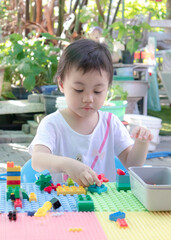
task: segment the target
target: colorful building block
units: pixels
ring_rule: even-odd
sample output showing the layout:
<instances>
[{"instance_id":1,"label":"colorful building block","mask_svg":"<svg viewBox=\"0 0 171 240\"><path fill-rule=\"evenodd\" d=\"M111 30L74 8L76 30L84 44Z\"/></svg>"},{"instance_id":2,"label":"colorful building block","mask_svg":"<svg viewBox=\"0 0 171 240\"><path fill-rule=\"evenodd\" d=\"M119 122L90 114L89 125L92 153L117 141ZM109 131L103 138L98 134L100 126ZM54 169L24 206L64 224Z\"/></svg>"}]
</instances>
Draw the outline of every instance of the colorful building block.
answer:
<instances>
[{"instance_id":1,"label":"colorful building block","mask_svg":"<svg viewBox=\"0 0 171 240\"><path fill-rule=\"evenodd\" d=\"M14 207L17 208L18 207L22 208L22 203L21 199L15 199L14 203Z\"/></svg>"},{"instance_id":2,"label":"colorful building block","mask_svg":"<svg viewBox=\"0 0 171 240\"><path fill-rule=\"evenodd\" d=\"M122 228L127 228L128 226L128 225L125 219L117 219L117 221L116 221L119 227Z\"/></svg>"},{"instance_id":3,"label":"colorful building block","mask_svg":"<svg viewBox=\"0 0 171 240\"><path fill-rule=\"evenodd\" d=\"M74 185L74 181L70 178L68 178L67 181L68 186L73 186Z\"/></svg>"},{"instance_id":4,"label":"colorful building block","mask_svg":"<svg viewBox=\"0 0 171 240\"><path fill-rule=\"evenodd\" d=\"M44 176L46 175L41 174L39 178L35 183L35 184L39 186L41 191L45 189L43 188L50 186L51 184L50 180L51 182L51 176L50 175Z\"/></svg>"},{"instance_id":5,"label":"colorful building block","mask_svg":"<svg viewBox=\"0 0 171 240\"><path fill-rule=\"evenodd\" d=\"M61 205L60 201L56 198L53 198L49 201L52 203L52 207L56 210L57 208L61 207Z\"/></svg>"},{"instance_id":6,"label":"colorful building block","mask_svg":"<svg viewBox=\"0 0 171 240\"><path fill-rule=\"evenodd\" d=\"M20 185L21 181L19 180L7 180L7 185Z\"/></svg>"},{"instance_id":7,"label":"colorful building block","mask_svg":"<svg viewBox=\"0 0 171 240\"><path fill-rule=\"evenodd\" d=\"M49 193L50 194L52 190L52 187L50 186L47 187L46 188L45 186L44 191Z\"/></svg>"},{"instance_id":8,"label":"colorful building block","mask_svg":"<svg viewBox=\"0 0 171 240\"><path fill-rule=\"evenodd\" d=\"M13 193L11 193L10 197L11 201L15 201L16 197L15 199L15 194Z\"/></svg>"},{"instance_id":9,"label":"colorful building block","mask_svg":"<svg viewBox=\"0 0 171 240\"><path fill-rule=\"evenodd\" d=\"M118 218L119 219L124 219L125 217L125 213L123 212L117 211L119 212L116 212L112 214L109 215L109 220L114 221L116 222Z\"/></svg>"},{"instance_id":10,"label":"colorful building block","mask_svg":"<svg viewBox=\"0 0 171 240\"><path fill-rule=\"evenodd\" d=\"M110 181L106 178L105 178L104 174L101 174L97 175L97 176L100 181L102 181L102 184L104 182L108 182Z\"/></svg>"},{"instance_id":11,"label":"colorful building block","mask_svg":"<svg viewBox=\"0 0 171 240\"><path fill-rule=\"evenodd\" d=\"M20 181L21 180L21 176L7 176L7 181L13 181L15 180L18 181L16 180Z\"/></svg>"},{"instance_id":12,"label":"colorful building block","mask_svg":"<svg viewBox=\"0 0 171 240\"><path fill-rule=\"evenodd\" d=\"M93 192L98 192L96 193L101 194L102 192L106 192L107 191L107 187L103 184L100 186L96 186L98 185L94 184L88 187L88 191Z\"/></svg>"},{"instance_id":13,"label":"colorful building block","mask_svg":"<svg viewBox=\"0 0 171 240\"><path fill-rule=\"evenodd\" d=\"M7 177L12 176L21 176L21 172L12 171L14 172L8 171L7 173Z\"/></svg>"},{"instance_id":14,"label":"colorful building block","mask_svg":"<svg viewBox=\"0 0 171 240\"><path fill-rule=\"evenodd\" d=\"M89 195L87 195L84 197L81 195L79 195L77 201L77 203L78 211L82 211L85 212L90 211L94 211L94 203L92 199Z\"/></svg>"},{"instance_id":15,"label":"colorful building block","mask_svg":"<svg viewBox=\"0 0 171 240\"><path fill-rule=\"evenodd\" d=\"M120 170L120 169L117 170L116 179L116 187L118 191L122 190L126 191L131 189L130 184L130 177L128 173L126 171L126 173L121 170L121 171L125 174L120 174L120 171L118 175L118 170Z\"/></svg>"},{"instance_id":16,"label":"colorful building block","mask_svg":"<svg viewBox=\"0 0 171 240\"><path fill-rule=\"evenodd\" d=\"M59 194L65 195L69 194L71 195L78 194L78 195L82 194L86 194L86 190L81 186L75 187L77 186L68 187L70 186L62 185L64 186L60 186L55 190L57 191L57 195L61 195Z\"/></svg>"},{"instance_id":17,"label":"colorful building block","mask_svg":"<svg viewBox=\"0 0 171 240\"><path fill-rule=\"evenodd\" d=\"M27 214L27 216L32 216L30 217L34 216L35 212L33 211L28 211Z\"/></svg>"},{"instance_id":18,"label":"colorful building block","mask_svg":"<svg viewBox=\"0 0 171 240\"><path fill-rule=\"evenodd\" d=\"M82 230L82 228L71 228L70 227L69 232L81 232Z\"/></svg>"},{"instance_id":19,"label":"colorful building block","mask_svg":"<svg viewBox=\"0 0 171 240\"><path fill-rule=\"evenodd\" d=\"M12 220L16 221L17 218L16 211L9 211L8 216L9 220L11 221Z\"/></svg>"},{"instance_id":20,"label":"colorful building block","mask_svg":"<svg viewBox=\"0 0 171 240\"><path fill-rule=\"evenodd\" d=\"M7 179L6 183L7 185L7 190L10 186L11 187L14 189L17 187L21 188L20 187L21 181L20 177L21 167L19 166L14 166L14 162L7 162ZM9 199L11 194L7 193L7 199ZM14 190L10 191L13 192L13 191ZM16 199L16 196L15 197Z\"/></svg>"},{"instance_id":21,"label":"colorful building block","mask_svg":"<svg viewBox=\"0 0 171 240\"><path fill-rule=\"evenodd\" d=\"M21 171L21 167L19 166L13 166L15 167L10 167L8 168L7 166L7 172L20 172Z\"/></svg>"},{"instance_id":22,"label":"colorful building block","mask_svg":"<svg viewBox=\"0 0 171 240\"><path fill-rule=\"evenodd\" d=\"M29 202L33 201L37 202L37 197L35 193L33 192L32 191L29 195Z\"/></svg>"},{"instance_id":23,"label":"colorful building block","mask_svg":"<svg viewBox=\"0 0 171 240\"><path fill-rule=\"evenodd\" d=\"M52 203L49 201L48 201L44 203L43 207L39 208L35 214L33 215L37 217L45 216L48 210L49 211L52 207Z\"/></svg>"},{"instance_id":24,"label":"colorful building block","mask_svg":"<svg viewBox=\"0 0 171 240\"><path fill-rule=\"evenodd\" d=\"M125 175L125 172L123 170L119 169L117 169L117 174L120 175Z\"/></svg>"},{"instance_id":25,"label":"colorful building block","mask_svg":"<svg viewBox=\"0 0 171 240\"><path fill-rule=\"evenodd\" d=\"M20 189L20 198L26 199L29 200L28 194L27 193L25 189L21 188Z\"/></svg>"},{"instance_id":26,"label":"colorful building block","mask_svg":"<svg viewBox=\"0 0 171 240\"><path fill-rule=\"evenodd\" d=\"M45 170L44 170L35 174L35 178L38 180L41 175L47 176L51 174L50 173L47 169ZM52 182L51 181L51 183L52 183Z\"/></svg>"},{"instance_id":27,"label":"colorful building block","mask_svg":"<svg viewBox=\"0 0 171 240\"><path fill-rule=\"evenodd\" d=\"M14 166L14 162L7 162L7 168L13 168Z\"/></svg>"},{"instance_id":28,"label":"colorful building block","mask_svg":"<svg viewBox=\"0 0 171 240\"><path fill-rule=\"evenodd\" d=\"M51 185L52 189L56 191L56 188L62 185L60 183L57 183L55 186L52 182Z\"/></svg>"}]
</instances>

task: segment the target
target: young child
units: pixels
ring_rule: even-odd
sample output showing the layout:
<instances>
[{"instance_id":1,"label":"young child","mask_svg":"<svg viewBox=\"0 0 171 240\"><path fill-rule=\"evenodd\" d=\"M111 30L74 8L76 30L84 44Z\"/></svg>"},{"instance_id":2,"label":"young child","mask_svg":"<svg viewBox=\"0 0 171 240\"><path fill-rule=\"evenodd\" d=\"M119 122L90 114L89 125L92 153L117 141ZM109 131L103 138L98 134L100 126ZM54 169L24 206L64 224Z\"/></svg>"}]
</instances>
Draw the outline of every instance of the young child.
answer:
<instances>
[{"instance_id":1,"label":"young child","mask_svg":"<svg viewBox=\"0 0 171 240\"><path fill-rule=\"evenodd\" d=\"M62 181L61 173L67 174L71 178L80 185L87 186L91 185L95 182L99 187L100 183L96 174L104 173L107 178L111 181L115 181L115 165L114 156L118 156L123 165L127 168L131 166L142 166L145 161L149 142L153 137L149 130L142 127L135 128L131 136L136 139L134 143L123 124L115 115L105 112L99 110L103 105L107 92L108 88L112 82L113 76L113 69L111 56L106 46L91 40L83 39L72 43L64 50L59 62L57 76L58 74L58 85L62 93L64 93L68 107L60 111L59 110L45 117L41 122L38 128L36 136L29 147L29 151L32 156L32 167L37 171L41 171L48 169L52 175L52 179L56 182Z\"/></svg>"}]
</instances>

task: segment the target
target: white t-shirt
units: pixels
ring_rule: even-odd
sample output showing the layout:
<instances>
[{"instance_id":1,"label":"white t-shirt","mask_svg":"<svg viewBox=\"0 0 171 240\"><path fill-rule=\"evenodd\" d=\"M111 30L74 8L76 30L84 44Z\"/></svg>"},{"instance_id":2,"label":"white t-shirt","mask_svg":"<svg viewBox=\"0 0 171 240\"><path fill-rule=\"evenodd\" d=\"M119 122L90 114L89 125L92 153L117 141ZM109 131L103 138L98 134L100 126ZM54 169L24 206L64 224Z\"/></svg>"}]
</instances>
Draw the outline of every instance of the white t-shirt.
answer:
<instances>
[{"instance_id":1,"label":"white t-shirt","mask_svg":"<svg viewBox=\"0 0 171 240\"><path fill-rule=\"evenodd\" d=\"M133 141L130 136L127 130L118 117L112 114L109 129L108 135L105 142L104 140L107 127L107 124L109 113L100 111L98 111L99 115L99 120L97 125L92 133L88 135L79 134L71 128L65 120L60 112L57 111L49 115L44 118L39 125L36 135L29 147L29 152L32 156L32 151L35 144L41 144L47 146L51 151L55 155L68 157L80 160L87 165L91 167L92 164L96 156L98 156L97 162L94 166L94 171L98 174L104 173L105 177L109 179L110 182L115 181L115 165L114 156L117 156L124 150L129 146L133 144ZM62 174L52 174L52 178L54 182L62 181ZM102 144L103 141L103 149L99 151Z\"/></svg>"}]
</instances>

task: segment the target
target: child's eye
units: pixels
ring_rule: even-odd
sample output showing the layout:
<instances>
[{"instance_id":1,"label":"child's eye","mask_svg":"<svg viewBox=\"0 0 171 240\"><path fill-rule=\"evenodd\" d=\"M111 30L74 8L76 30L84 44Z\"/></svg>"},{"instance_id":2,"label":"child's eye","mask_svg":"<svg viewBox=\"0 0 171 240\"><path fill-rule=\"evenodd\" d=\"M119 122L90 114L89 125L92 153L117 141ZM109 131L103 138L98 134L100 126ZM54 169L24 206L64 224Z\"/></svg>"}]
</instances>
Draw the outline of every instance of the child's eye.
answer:
<instances>
[{"instance_id":1,"label":"child's eye","mask_svg":"<svg viewBox=\"0 0 171 240\"><path fill-rule=\"evenodd\" d=\"M100 94L102 92L100 91L94 91L95 94Z\"/></svg>"},{"instance_id":2,"label":"child's eye","mask_svg":"<svg viewBox=\"0 0 171 240\"><path fill-rule=\"evenodd\" d=\"M74 89L75 91L79 93L83 92L83 90Z\"/></svg>"}]
</instances>

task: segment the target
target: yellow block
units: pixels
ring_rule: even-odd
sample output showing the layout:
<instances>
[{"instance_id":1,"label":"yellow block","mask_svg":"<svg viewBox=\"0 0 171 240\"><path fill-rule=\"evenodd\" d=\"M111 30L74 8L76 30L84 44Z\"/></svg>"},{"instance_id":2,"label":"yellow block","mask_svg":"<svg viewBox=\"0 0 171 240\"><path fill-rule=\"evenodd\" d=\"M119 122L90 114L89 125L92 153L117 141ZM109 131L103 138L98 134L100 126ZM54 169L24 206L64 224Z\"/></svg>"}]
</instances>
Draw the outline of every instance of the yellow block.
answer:
<instances>
[{"instance_id":1,"label":"yellow block","mask_svg":"<svg viewBox=\"0 0 171 240\"><path fill-rule=\"evenodd\" d=\"M35 193L33 192L32 191L29 195L29 202L34 201L38 202L37 201L37 197Z\"/></svg>"},{"instance_id":2,"label":"yellow block","mask_svg":"<svg viewBox=\"0 0 171 240\"><path fill-rule=\"evenodd\" d=\"M7 176L7 180L21 180L21 176Z\"/></svg>"},{"instance_id":3,"label":"yellow block","mask_svg":"<svg viewBox=\"0 0 171 240\"><path fill-rule=\"evenodd\" d=\"M62 185L64 186L60 186L56 188L57 194L58 195L62 194L63 195L69 194L71 195L78 194L78 195L82 194L86 194L86 190L81 186L78 187L74 186L68 187L70 186Z\"/></svg>"},{"instance_id":4,"label":"yellow block","mask_svg":"<svg viewBox=\"0 0 171 240\"><path fill-rule=\"evenodd\" d=\"M70 227L69 232L81 232L82 230L82 228L71 228Z\"/></svg>"},{"instance_id":5,"label":"yellow block","mask_svg":"<svg viewBox=\"0 0 171 240\"><path fill-rule=\"evenodd\" d=\"M48 201L44 203L43 207L39 208L35 214L33 215L37 217L45 216L48 210L49 211L52 207L52 203L49 201Z\"/></svg>"},{"instance_id":6,"label":"yellow block","mask_svg":"<svg viewBox=\"0 0 171 240\"><path fill-rule=\"evenodd\" d=\"M12 167L13 168L9 167L7 168L7 172L20 172L21 170L21 166L16 166Z\"/></svg>"},{"instance_id":7,"label":"yellow block","mask_svg":"<svg viewBox=\"0 0 171 240\"><path fill-rule=\"evenodd\" d=\"M112 240L116 239L123 240L129 239L130 240L136 240L134 239L143 240L170 240L171 238L171 212L125 212L126 216L126 218L125 219L128 225L128 228L119 228L117 223L109 220L109 215L112 213L102 212L95 212L96 215L107 237L107 239Z\"/></svg>"}]
</instances>

